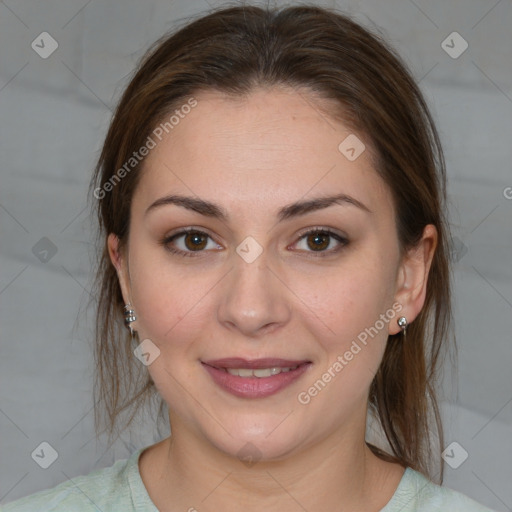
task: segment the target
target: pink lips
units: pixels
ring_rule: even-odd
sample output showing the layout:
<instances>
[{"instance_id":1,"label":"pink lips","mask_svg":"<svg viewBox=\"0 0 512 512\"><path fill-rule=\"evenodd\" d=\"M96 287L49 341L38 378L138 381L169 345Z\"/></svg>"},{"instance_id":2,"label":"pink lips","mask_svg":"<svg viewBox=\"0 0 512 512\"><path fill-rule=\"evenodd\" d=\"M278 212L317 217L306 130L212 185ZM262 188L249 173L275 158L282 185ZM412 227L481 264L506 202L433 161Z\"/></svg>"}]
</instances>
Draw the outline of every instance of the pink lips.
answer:
<instances>
[{"instance_id":1,"label":"pink lips","mask_svg":"<svg viewBox=\"0 0 512 512\"><path fill-rule=\"evenodd\" d=\"M289 385L301 376L311 366L311 362L306 360L287 360L275 358L265 358L254 360L248 360L241 358L226 358L202 362L203 366L208 372L215 383L226 391L236 396L247 398L263 398L275 394ZM296 369L270 376L261 378L255 377L241 377L236 375L232 375L227 372L226 368L244 368L251 369L274 368L297 367Z\"/></svg>"}]
</instances>

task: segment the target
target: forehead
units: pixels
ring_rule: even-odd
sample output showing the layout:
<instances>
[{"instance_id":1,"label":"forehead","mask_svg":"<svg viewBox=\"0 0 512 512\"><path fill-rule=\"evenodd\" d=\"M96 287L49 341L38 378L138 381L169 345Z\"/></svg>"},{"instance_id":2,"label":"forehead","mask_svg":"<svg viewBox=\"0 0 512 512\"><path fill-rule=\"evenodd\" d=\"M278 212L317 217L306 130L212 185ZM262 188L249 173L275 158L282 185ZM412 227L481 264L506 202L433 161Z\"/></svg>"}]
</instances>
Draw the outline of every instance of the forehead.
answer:
<instances>
[{"instance_id":1,"label":"forehead","mask_svg":"<svg viewBox=\"0 0 512 512\"><path fill-rule=\"evenodd\" d=\"M246 97L232 97L218 92L210 91L194 95L197 105L180 116L178 122L162 136L161 141L154 137L156 145L145 159L142 177L134 200L141 204L148 204L163 195L178 192L211 200L235 207L255 208L259 211L277 210L281 205L302 198L324 196L342 192L353 196L367 204L380 204L383 209L390 208L390 193L373 166L369 142L363 135L354 133L349 127L326 114L327 103L319 104L317 98L302 91L284 88L256 89Z\"/></svg>"}]
</instances>

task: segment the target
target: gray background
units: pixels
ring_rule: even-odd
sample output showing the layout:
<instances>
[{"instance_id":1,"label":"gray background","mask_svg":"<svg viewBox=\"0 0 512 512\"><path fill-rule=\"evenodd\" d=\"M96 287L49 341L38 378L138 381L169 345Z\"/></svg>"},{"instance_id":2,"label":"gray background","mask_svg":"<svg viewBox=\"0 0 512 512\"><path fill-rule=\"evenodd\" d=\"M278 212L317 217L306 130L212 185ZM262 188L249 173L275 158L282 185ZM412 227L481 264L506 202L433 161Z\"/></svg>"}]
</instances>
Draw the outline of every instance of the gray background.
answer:
<instances>
[{"instance_id":1,"label":"gray background","mask_svg":"<svg viewBox=\"0 0 512 512\"><path fill-rule=\"evenodd\" d=\"M87 186L114 106L135 65L149 45L184 18L222 4L202 1L168 1L6 0L0 3L0 43L1 187L0 191L1 265L0 289L2 338L0 389L0 504L126 458L134 450L160 439L148 414L143 416L136 432L127 433L107 452L103 439L94 440L92 404L92 314L86 315L91 283L91 257L94 253L90 216L86 201ZM447 445L455 440L454 460L467 451L469 457L455 470L447 465L445 483L498 511L512 510L512 346L511 341L512 323L512 168L512 0L455 0L432 2L424 0L374 0L317 3L340 8L371 28L375 23L408 63L426 95L439 128L447 156L451 222L454 234L455 278L455 321L459 347L459 374L447 368L443 406ZM58 452L58 459L46 470L37 465L30 454L45 440ZM43 60L30 46L46 30L60 45L52 55ZM470 44L458 58L451 58L441 44L455 30ZM460 50L458 40L446 43Z\"/></svg>"}]
</instances>

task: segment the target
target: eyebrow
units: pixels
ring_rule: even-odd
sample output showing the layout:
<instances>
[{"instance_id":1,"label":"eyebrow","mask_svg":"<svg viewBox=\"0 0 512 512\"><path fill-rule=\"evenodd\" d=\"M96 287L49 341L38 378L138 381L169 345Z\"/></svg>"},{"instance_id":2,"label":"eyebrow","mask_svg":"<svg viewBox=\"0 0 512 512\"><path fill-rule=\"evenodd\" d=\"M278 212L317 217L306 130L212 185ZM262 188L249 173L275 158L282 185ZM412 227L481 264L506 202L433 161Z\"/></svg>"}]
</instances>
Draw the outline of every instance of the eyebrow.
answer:
<instances>
[{"instance_id":1,"label":"eyebrow","mask_svg":"<svg viewBox=\"0 0 512 512\"><path fill-rule=\"evenodd\" d=\"M373 213L368 207L358 200L346 194L340 194L332 196L322 197L309 200L300 201L284 206L278 211L277 215L278 221L283 221L295 217L307 214L336 204L353 206L368 213ZM167 205L176 205L193 211L205 216L218 219L227 223L229 216L225 209L215 203L194 197L178 195L170 195L158 199L151 204L146 210L145 215L157 208Z\"/></svg>"}]
</instances>

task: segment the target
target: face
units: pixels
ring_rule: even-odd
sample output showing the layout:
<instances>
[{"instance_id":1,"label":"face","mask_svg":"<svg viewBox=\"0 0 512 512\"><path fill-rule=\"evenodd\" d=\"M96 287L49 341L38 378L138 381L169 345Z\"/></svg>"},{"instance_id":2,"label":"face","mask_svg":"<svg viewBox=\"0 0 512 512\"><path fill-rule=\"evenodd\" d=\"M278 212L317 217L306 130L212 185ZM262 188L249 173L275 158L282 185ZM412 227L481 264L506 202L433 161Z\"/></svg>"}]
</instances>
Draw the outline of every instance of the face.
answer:
<instances>
[{"instance_id":1,"label":"face","mask_svg":"<svg viewBox=\"0 0 512 512\"><path fill-rule=\"evenodd\" d=\"M141 341L149 339L157 357L147 368L170 409L171 424L186 426L186 431L234 457L248 441L255 445L263 458L277 458L300 451L342 430L359 437L364 426L368 390L382 358L388 335L399 331L396 321L403 312L399 294L401 266L391 193L371 164L368 146L357 159L349 159L337 148L352 131L322 114L311 97L286 89L255 90L248 98L235 100L213 92L196 95L198 103L149 154L132 202L130 232L126 250L116 259L116 237L109 240L126 302L130 301L138 315L134 325ZM310 203L318 198L343 196L338 202ZM240 376L224 370L228 366L245 369ZM185 196L194 201L176 203L171 197ZM268 358L281 361L253 361Z\"/></svg>"}]
</instances>

